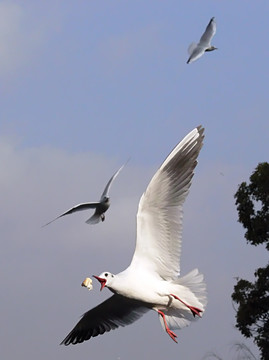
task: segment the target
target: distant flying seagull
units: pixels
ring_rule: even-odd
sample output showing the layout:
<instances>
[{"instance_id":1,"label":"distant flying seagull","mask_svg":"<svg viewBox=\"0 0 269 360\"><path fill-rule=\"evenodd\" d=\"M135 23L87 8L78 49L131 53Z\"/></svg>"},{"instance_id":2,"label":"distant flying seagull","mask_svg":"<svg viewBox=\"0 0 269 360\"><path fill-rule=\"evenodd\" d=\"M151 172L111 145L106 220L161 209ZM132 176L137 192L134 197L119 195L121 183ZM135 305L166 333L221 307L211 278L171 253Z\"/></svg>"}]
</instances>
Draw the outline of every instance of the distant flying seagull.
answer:
<instances>
[{"instance_id":1,"label":"distant flying seagull","mask_svg":"<svg viewBox=\"0 0 269 360\"><path fill-rule=\"evenodd\" d=\"M108 209L110 206L109 196L109 192L111 185L113 181L122 169L126 164L125 162L125 164L121 166L117 172L111 177L104 190L101 197L99 202L92 202L82 203L75 206L65 212L43 226L46 226L63 216L79 211L91 209L95 209L95 211L93 215L85 222L88 224L96 224L100 222L100 220L104 221L105 219L105 214L104 214Z\"/></svg>"},{"instance_id":2,"label":"distant flying seagull","mask_svg":"<svg viewBox=\"0 0 269 360\"><path fill-rule=\"evenodd\" d=\"M140 199L137 216L137 235L136 246L132 261L129 267L122 272L115 275L105 272L98 276L94 276L101 284L101 291L105 286L115 294L96 307L86 312L78 323L61 343L66 345L79 343L119 327L133 323L149 310L153 308L158 314L162 327L175 342L177 337L173 330L187 326L196 316L201 317L206 305L206 287L203 281L203 275L196 269L180 278L180 262L182 228L183 204L188 193L199 153L202 146L204 129L200 126L191 131L174 149L163 163L150 182L145 192Z\"/></svg>"},{"instance_id":3,"label":"distant flying seagull","mask_svg":"<svg viewBox=\"0 0 269 360\"><path fill-rule=\"evenodd\" d=\"M216 18L212 17L209 23L198 44L194 43L191 43L188 49L189 54L190 56L187 62L187 64L192 62L196 60L201 57L204 53L205 52L216 50L217 48L211 45L211 41L216 32L216 24L215 19Z\"/></svg>"}]
</instances>

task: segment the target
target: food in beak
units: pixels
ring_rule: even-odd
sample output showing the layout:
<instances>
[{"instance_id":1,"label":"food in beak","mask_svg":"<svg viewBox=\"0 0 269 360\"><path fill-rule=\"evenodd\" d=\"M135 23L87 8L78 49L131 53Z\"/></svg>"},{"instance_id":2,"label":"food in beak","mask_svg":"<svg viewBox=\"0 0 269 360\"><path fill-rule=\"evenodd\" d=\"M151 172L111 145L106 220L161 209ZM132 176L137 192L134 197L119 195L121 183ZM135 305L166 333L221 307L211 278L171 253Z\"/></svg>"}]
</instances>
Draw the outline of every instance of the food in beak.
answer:
<instances>
[{"instance_id":1,"label":"food in beak","mask_svg":"<svg viewBox=\"0 0 269 360\"><path fill-rule=\"evenodd\" d=\"M88 277L82 282L81 286L86 287L89 291L93 289L92 280L92 279Z\"/></svg>"}]
</instances>

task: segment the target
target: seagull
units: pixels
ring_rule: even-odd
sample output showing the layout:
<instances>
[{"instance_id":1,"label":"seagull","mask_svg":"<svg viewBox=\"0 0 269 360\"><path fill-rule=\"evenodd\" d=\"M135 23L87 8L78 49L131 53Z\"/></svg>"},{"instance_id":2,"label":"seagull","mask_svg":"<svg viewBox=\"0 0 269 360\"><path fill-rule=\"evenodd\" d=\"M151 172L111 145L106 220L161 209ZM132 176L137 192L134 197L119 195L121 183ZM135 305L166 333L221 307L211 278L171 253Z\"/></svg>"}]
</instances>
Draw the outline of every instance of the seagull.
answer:
<instances>
[{"instance_id":1,"label":"seagull","mask_svg":"<svg viewBox=\"0 0 269 360\"><path fill-rule=\"evenodd\" d=\"M206 287L202 276L196 268L184 276L179 278L183 212L182 207L189 190L197 162L197 158L203 143L204 129L200 126L189 133L171 152L153 177L140 200L137 215L137 235L135 251L131 263L127 269L115 275L109 272L104 272L98 276L94 276L101 284L101 290L105 287L112 291L113 295L102 303L85 313L73 329L60 344L66 345L80 343L116 328L125 326L134 322L151 309L157 312L162 326L173 341L177 342L177 336L173 330L189 325L191 321L202 316L206 305Z\"/></svg>"},{"instance_id":2,"label":"seagull","mask_svg":"<svg viewBox=\"0 0 269 360\"><path fill-rule=\"evenodd\" d=\"M95 211L93 215L85 222L88 224L96 224L100 222L101 219L102 223L105 219L105 214L104 214L108 209L110 206L110 201L109 194L108 194L112 183L122 169L126 164L127 162L125 164L121 166L117 172L111 177L104 190L102 194L99 202L88 202L79 204L71 208L43 226L43 227L48 225L55 221L56 220L66 215L68 215L78 211L86 210L91 209L95 209Z\"/></svg>"},{"instance_id":3,"label":"seagull","mask_svg":"<svg viewBox=\"0 0 269 360\"><path fill-rule=\"evenodd\" d=\"M194 43L191 43L188 49L189 54L190 56L187 62L187 64L188 64L196 60L201 57L204 53L205 52L216 50L217 48L211 45L211 41L216 32L216 22L214 17L212 17L209 23L198 44Z\"/></svg>"}]
</instances>

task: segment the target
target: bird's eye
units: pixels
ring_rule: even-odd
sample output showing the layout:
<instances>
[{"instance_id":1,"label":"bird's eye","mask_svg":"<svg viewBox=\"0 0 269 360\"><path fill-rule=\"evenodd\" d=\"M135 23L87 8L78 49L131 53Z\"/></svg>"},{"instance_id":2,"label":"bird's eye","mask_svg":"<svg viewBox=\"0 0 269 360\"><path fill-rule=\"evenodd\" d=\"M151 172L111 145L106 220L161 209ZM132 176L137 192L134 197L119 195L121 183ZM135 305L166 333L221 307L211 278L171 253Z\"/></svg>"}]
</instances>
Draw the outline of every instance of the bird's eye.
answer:
<instances>
[{"instance_id":1,"label":"bird's eye","mask_svg":"<svg viewBox=\"0 0 269 360\"><path fill-rule=\"evenodd\" d=\"M108 273L103 274L105 275L106 278L108 275Z\"/></svg>"}]
</instances>

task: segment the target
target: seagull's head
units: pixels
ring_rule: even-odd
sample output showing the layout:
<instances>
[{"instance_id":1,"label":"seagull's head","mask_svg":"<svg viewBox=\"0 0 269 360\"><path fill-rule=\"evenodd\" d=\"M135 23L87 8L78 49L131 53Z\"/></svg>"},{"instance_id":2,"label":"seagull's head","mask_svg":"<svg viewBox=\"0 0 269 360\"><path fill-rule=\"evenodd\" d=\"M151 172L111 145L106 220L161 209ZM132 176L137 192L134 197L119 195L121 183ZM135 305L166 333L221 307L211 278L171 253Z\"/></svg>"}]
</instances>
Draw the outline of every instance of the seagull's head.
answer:
<instances>
[{"instance_id":1,"label":"seagull's head","mask_svg":"<svg viewBox=\"0 0 269 360\"><path fill-rule=\"evenodd\" d=\"M99 281L101 285L100 292L105 286L109 287L109 284L110 286L113 280L114 276L114 275L109 272L104 272L98 276L93 275L93 277Z\"/></svg>"},{"instance_id":2,"label":"seagull's head","mask_svg":"<svg viewBox=\"0 0 269 360\"><path fill-rule=\"evenodd\" d=\"M205 52L210 51L216 50L219 49L214 46L212 46L208 47L205 51L207 51Z\"/></svg>"},{"instance_id":3,"label":"seagull's head","mask_svg":"<svg viewBox=\"0 0 269 360\"><path fill-rule=\"evenodd\" d=\"M109 203L109 197L108 196L104 196L102 199L102 202L105 203Z\"/></svg>"}]
</instances>

